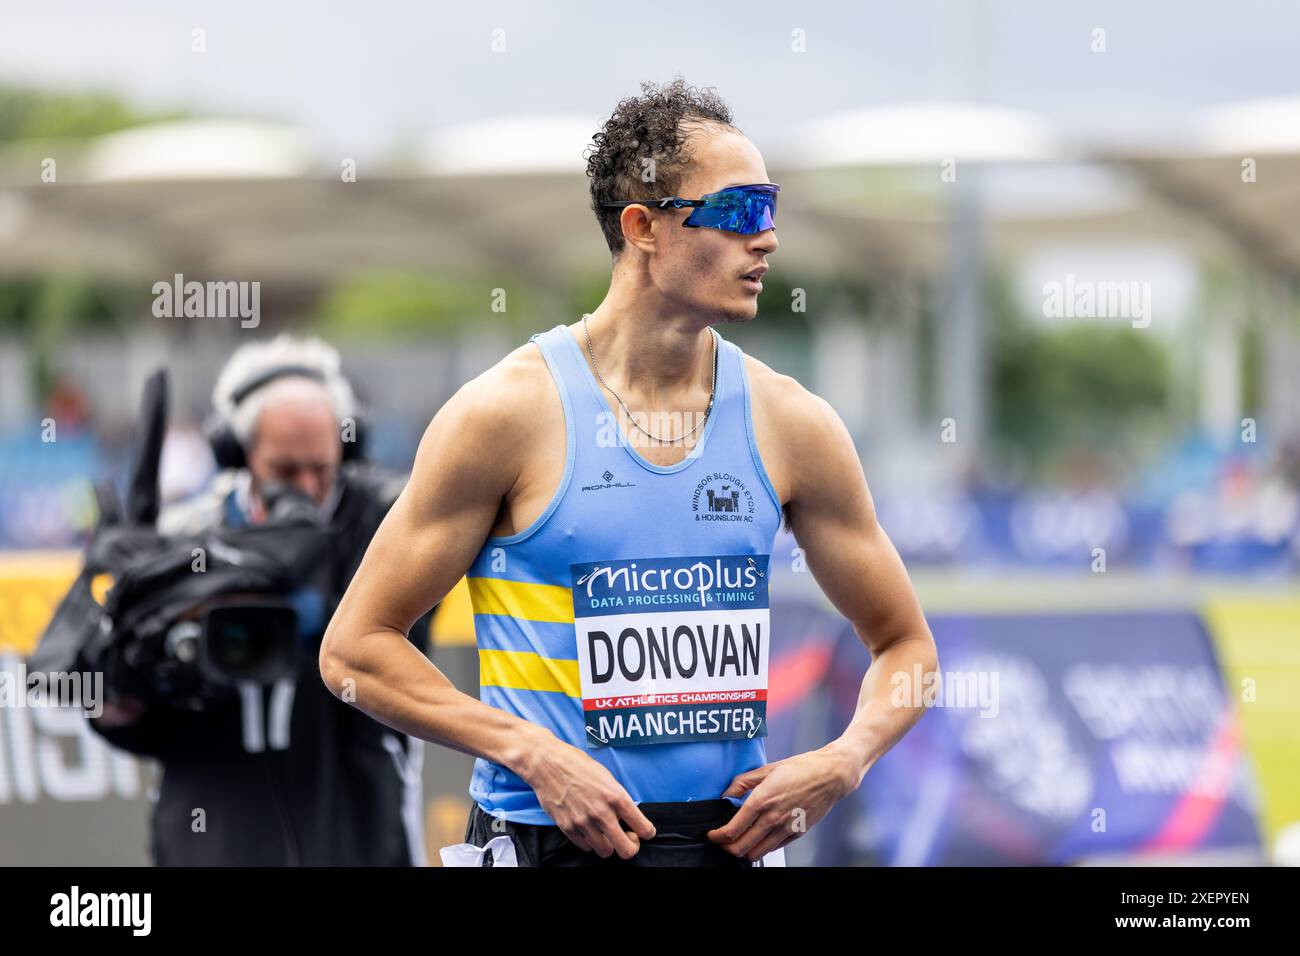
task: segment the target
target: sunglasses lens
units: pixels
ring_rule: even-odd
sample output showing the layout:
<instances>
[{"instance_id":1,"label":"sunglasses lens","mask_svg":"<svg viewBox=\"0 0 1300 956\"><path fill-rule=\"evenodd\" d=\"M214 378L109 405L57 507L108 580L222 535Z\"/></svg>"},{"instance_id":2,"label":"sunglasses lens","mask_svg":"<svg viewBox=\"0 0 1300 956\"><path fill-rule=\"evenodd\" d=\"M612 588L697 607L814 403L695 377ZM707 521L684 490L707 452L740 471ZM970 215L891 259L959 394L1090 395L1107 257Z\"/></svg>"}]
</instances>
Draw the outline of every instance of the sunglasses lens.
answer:
<instances>
[{"instance_id":1,"label":"sunglasses lens","mask_svg":"<svg viewBox=\"0 0 1300 956\"><path fill-rule=\"evenodd\" d=\"M777 193L770 187L737 187L703 197L707 204L702 207L696 207L686 221L684 225L719 229L741 234L752 234L774 228Z\"/></svg>"}]
</instances>

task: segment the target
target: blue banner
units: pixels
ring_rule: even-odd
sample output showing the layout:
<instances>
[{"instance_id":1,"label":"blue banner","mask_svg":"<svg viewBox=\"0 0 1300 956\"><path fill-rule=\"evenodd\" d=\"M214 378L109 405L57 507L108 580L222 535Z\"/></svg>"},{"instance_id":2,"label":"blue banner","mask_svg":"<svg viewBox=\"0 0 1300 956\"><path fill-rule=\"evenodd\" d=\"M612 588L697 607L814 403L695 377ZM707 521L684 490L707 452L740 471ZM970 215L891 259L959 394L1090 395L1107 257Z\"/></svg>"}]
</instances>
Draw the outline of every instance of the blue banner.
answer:
<instances>
[{"instance_id":1,"label":"blue banner","mask_svg":"<svg viewBox=\"0 0 1300 956\"><path fill-rule=\"evenodd\" d=\"M1231 698L1226 693L1211 641L1199 617L1191 611L1014 615L939 615L929 620L938 645L942 682L921 688L913 675L895 675L895 690L930 694L930 709L908 735L869 772L855 795L839 807L817 842L819 865L867 862L882 865L1048 865L1107 858L1190 853L1213 848L1258 849L1255 785ZM854 635L846 633L830 670L833 702L832 733L839 733L851 716L868 656Z\"/></svg>"}]
</instances>

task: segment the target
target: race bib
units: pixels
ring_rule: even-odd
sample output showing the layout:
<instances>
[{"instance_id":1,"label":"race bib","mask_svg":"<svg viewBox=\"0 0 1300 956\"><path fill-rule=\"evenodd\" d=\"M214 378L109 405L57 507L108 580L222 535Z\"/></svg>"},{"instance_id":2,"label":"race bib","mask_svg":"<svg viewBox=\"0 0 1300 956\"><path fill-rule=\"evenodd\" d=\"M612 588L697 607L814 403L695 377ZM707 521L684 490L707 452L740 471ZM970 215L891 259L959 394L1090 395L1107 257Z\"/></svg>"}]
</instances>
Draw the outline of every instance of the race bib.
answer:
<instances>
[{"instance_id":1,"label":"race bib","mask_svg":"<svg viewBox=\"0 0 1300 956\"><path fill-rule=\"evenodd\" d=\"M571 564L580 681L588 747L595 748L678 742L717 741L765 737L770 635L766 554L636 559Z\"/></svg>"}]
</instances>

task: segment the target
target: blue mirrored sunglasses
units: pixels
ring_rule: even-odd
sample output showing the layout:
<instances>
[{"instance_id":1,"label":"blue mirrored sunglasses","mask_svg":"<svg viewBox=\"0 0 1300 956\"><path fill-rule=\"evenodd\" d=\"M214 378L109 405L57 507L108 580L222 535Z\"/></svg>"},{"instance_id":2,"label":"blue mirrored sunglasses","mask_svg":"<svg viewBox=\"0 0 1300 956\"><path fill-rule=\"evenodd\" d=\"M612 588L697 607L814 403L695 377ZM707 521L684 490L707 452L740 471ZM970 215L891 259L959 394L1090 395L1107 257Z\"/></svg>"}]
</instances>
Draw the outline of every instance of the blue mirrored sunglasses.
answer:
<instances>
[{"instance_id":1,"label":"blue mirrored sunglasses","mask_svg":"<svg viewBox=\"0 0 1300 956\"><path fill-rule=\"evenodd\" d=\"M653 199L616 201L601 203L602 208L620 208L637 205L660 209L692 208L691 214L681 224L686 227L711 228L747 235L773 229L779 184L752 184L732 187L706 195L696 200L673 197Z\"/></svg>"}]
</instances>

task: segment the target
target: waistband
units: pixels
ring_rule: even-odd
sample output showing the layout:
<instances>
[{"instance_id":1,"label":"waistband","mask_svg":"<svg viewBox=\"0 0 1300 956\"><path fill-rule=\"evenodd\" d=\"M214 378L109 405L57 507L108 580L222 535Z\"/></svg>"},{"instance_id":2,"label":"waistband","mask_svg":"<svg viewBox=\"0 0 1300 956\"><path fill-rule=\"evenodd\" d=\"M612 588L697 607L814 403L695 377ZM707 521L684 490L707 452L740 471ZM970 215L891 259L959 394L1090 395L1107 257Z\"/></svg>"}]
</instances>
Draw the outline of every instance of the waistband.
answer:
<instances>
[{"instance_id":1,"label":"waistband","mask_svg":"<svg viewBox=\"0 0 1300 956\"><path fill-rule=\"evenodd\" d=\"M709 799L697 801L675 802L641 802L637 807L658 830L665 829L688 835L702 835L727 823L739 809L727 799Z\"/></svg>"}]
</instances>

